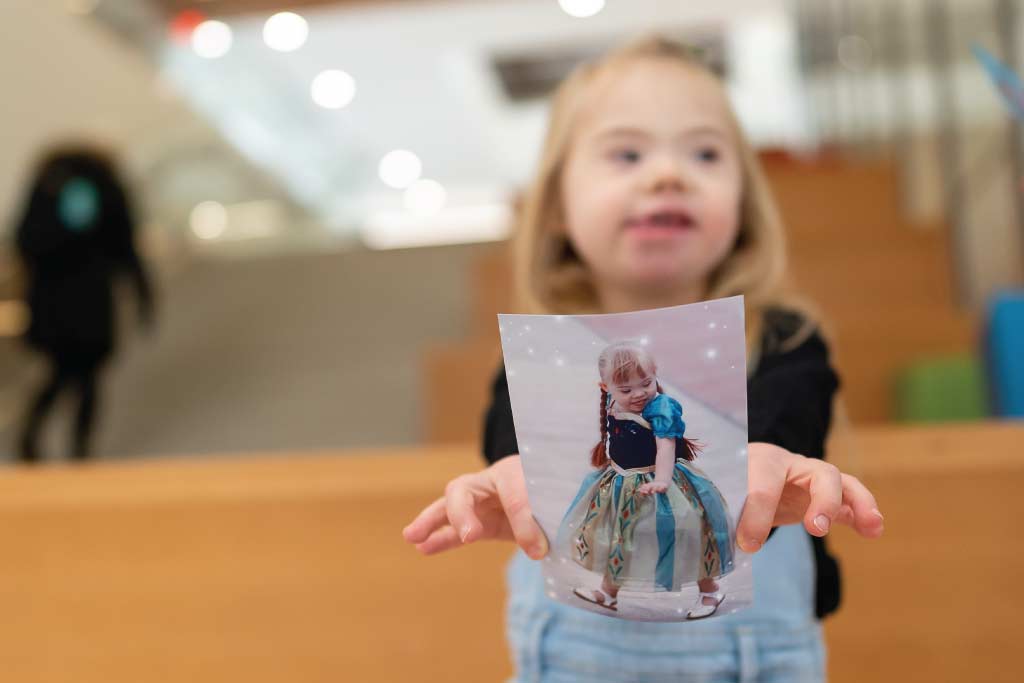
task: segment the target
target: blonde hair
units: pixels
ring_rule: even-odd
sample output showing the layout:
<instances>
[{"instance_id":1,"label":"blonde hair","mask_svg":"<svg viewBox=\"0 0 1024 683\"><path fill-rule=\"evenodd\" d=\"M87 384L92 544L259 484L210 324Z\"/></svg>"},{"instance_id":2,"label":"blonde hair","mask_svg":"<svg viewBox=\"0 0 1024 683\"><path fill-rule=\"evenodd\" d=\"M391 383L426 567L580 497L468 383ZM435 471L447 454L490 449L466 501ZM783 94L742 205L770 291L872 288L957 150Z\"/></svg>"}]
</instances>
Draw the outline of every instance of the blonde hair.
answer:
<instances>
[{"instance_id":1,"label":"blonde hair","mask_svg":"<svg viewBox=\"0 0 1024 683\"><path fill-rule=\"evenodd\" d=\"M672 60L719 80L693 49L659 36L649 36L627 44L594 61L582 64L559 86L553 99L544 146L537 174L522 200L514 246L516 288L521 308L535 313L583 313L600 312L593 280L560 226L565 223L561 195L561 178L570 147L572 129L586 90L602 75L642 59ZM753 147L747 140L732 110L727 107L729 122L735 134L742 168L742 191L739 232L729 255L712 271L706 296L710 299L744 294L746 307L748 366L752 373L759 355L764 313L770 307L786 308L803 315L804 323L796 334L786 341L786 346L797 346L814 328L813 306L793 295L787 279L786 245L783 223Z\"/></svg>"},{"instance_id":2,"label":"blonde hair","mask_svg":"<svg viewBox=\"0 0 1024 683\"><path fill-rule=\"evenodd\" d=\"M653 357L639 344L627 341L623 341L609 345L603 350L598 359L598 370L602 381L606 383L619 383L626 382L634 376L638 376L644 379L657 373L657 366Z\"/></svg>"}]
</instances>

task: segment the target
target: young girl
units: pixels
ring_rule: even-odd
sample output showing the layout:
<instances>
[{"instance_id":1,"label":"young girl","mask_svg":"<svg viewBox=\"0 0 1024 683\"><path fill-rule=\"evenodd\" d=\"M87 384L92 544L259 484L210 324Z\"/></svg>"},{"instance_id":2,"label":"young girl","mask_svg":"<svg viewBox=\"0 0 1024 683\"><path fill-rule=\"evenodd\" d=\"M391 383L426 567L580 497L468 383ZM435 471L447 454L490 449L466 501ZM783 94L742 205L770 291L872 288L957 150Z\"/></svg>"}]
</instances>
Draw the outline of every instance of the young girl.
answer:
<instances>
[{"instance_id":1,"label":"young girl","mask_svg":"<svg viewBox=\"0 0 1024 683\"><path fill-rule=\"evenodd\" d=\"M684 584L699 583L699 600L687 614L689 620L711 616L724 599L715 579L730 572L734 567L732 538L726 502L710 479L693 464L698 450L696 442L686 438L681 405L661 390L653 357L639 345L621 341L606 348L599 357L601 438L591 453L591 464L597 469L584 480L559 529L556 546L583 568L604 574L600 590L573 589L576 597L616 611L620 587L643 591L679 591Z\"/></svg>"},{"instance_id":2,"label":"young girl","mask_svg":"<svg viewBox=\"0 0 1024 683\"><path fill-rule=\"evenodd\" d=\"M519 681L819 681L824 679L824 654L819 619L838 604L838 571L820 541L835 523L849 524L867 538L881 535L884 522L872 495L860 482L821 460L837 383L823 338L786 292L783 229L755 155L739 127L720 80L684 47L655 37L628 45L576 70L556 92L538 175L525 197L516 243L517 280L526 309L542 313L611 313L675 305L745 294L748 341L748 495L737 526L738 545L753 556L755 604L737 614L696 622L654 623L612 619L548 599L538 563L549 547L529 508L504 373L497 374L483 445L492 466L457 479L402 532L422 553L436 553L486 538L514 539L526 553L515 557L509 569L508 633Z\"/></svg>"}]
</instances>

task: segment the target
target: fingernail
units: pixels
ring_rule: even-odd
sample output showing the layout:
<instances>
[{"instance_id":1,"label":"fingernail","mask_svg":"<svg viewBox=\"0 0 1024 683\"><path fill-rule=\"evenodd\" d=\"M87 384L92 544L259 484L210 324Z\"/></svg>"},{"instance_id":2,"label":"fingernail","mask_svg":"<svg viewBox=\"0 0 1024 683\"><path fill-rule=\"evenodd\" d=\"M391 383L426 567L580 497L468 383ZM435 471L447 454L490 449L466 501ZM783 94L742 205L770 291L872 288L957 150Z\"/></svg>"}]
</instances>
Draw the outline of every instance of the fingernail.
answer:
<instances>
[{"instance_id":1,"label":"fingernail","mask_svg":"<svg viewBox=\"0 0 1024 683\"><path fill-rule=\"evenodd\" d=\"M460 533L460 539L462 543L466 543L466 540L470 533L471 529L470 525L465 525L462 529Z\"/></svg>"},{"instance_id":2,"label":"fingernail","mask_svg":"<svg viewBox=\"0 0 1024 683\"><path fill-rule=\"evenodd\" d=\"M873 509L872 512L874 514L880 519L884 521L884 517L881 512L877 509Z\"/></svg>"},{"instance_id":3,"label":"fingernail","mask_svg":"<svg viewBox=\"0 0 1024 683\"><path fill-rule=\"evenodd\" d=\"M761 546L761 543L755 540L751 539L746 539L742 542L741 546L744 551L750 553L756 552Z\"/></svg>"},{"instance_id":4,"label":"fingernail","mask_svg":"<svg viewBox=\"0 0 1024 683\"><path fill-rule=\"evenodd\" d=\"M821 531L824 533L828 533L830 526L830 519L822 514L815 517L813 521L814 525Z\"/></svg>"}]
</instances>

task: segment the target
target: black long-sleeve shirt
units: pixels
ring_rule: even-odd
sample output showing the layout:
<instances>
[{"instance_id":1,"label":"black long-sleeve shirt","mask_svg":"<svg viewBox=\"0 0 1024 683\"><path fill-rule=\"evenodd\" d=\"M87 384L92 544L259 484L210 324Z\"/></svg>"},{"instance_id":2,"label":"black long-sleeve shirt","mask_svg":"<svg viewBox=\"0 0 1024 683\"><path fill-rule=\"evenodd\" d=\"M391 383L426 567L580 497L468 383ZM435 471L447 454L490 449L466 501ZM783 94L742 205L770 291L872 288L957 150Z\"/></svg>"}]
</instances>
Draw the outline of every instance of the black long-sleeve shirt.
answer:
<instances>
[{"instance_id":1,"label":"black long-sleeve shirt","mask_svg":"<svg viewBox=\"0 0 1024 683\"><path fill-rule=\"evenodd\" d=\"M765 314L761 358L747 384L748 416L748 441L753 442L768 442L805 456L821 459L825 456L825 441L831 420L833 397L839 386L839 380L829 361L829 352L825 341L817 332L813 332L792 349L786 344L800 328L803 321L797 314L773 308ZM516 437L506 374L502 366L494 380L492 402L486 413L483 446L483 455L490 463L519 452ZM815 610L819 619L835 611L840 603L839 565L827 550L824 539L811 536L817 573Z\"/></svg>"}]
</instances>

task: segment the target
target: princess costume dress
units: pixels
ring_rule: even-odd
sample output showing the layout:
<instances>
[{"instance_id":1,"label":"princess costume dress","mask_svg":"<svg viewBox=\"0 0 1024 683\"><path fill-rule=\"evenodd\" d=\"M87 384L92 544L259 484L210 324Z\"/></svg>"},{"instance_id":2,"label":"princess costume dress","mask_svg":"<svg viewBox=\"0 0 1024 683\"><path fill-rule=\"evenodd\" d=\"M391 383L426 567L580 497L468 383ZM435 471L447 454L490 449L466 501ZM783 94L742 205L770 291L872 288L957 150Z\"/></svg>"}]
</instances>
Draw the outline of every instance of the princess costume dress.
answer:
<instances>
[{"instance_id":1,"label":"princess costume dress","mask_svg":"<svg viewBox=\"0 0 1024 683\"><path fill-rule=\"evenodd\" d=\"M676 459L671 484L665 494L639 495L636 489L655 478L656 438L683 439L685 427L679 402L659 392L644 408L641 415L620 412L612 416L613 403L609 400L605 444L610 464L586 476L558 529L556 548L585 569L606 575L614 585L627 590L649 592L678 590L699 580L724 576L734 568L734 534L725 500L707 475L687 460Z\"/></svg>"}]
</instances>

